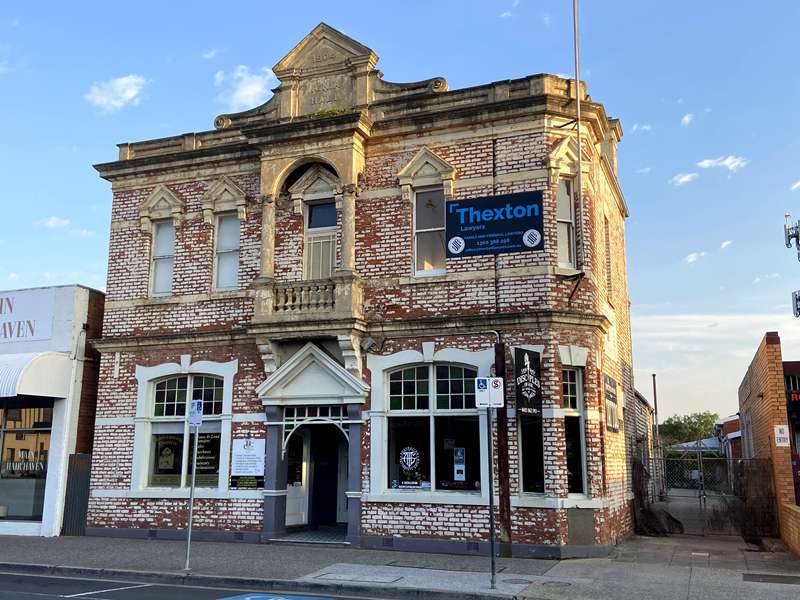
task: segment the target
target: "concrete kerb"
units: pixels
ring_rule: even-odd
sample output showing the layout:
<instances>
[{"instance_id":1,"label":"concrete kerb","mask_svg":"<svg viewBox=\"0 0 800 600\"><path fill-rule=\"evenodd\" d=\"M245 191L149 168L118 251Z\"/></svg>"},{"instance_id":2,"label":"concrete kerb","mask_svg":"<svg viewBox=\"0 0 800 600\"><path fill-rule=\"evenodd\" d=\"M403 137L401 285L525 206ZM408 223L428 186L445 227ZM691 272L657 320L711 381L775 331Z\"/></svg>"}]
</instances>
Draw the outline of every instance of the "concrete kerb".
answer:
<instances>
[{"instance_id":1,"label":"concrete kerb","mask_svg":"<svg viewBox=\"0 0 800 600\"><path fill-rule=\"evenodd\" d=\"M433 589L379 587L340 583L318 583L304 581L223 576L146 571L23 563L0 562L0 572L6 573L121 580L126 582L208 587L225 589L263 591L285 593L299 593L357 597L373 600L377 598L375 594L380 593L380 599L403 600L481 600L488 597L512 599L516 596L499 592L495 593L472 593L460 591L453 592Z\"/></svg>"}]
</instances>

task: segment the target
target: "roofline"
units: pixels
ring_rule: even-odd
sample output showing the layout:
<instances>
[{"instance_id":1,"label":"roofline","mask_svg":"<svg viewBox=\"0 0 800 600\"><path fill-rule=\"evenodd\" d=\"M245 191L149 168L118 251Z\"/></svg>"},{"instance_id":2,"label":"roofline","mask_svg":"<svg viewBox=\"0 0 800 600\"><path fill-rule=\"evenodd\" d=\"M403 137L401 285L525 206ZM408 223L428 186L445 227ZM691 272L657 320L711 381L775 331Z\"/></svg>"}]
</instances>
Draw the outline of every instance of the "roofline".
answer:
<instances>
[{"instance_id":1,"label":"roofline","mask_svg":"<svg viewBox=\"0 0 800 600\"><path fill-rule=\"evenodd\" d=\"M77 283L75 284L64 284L49 286L37 286L24 288L6 289L0 289L0 294L15 292L50 289L67 288L80 288L99 293L105 296L105 292L95 288L82 284Z\"/></svg>"}]
</instances>

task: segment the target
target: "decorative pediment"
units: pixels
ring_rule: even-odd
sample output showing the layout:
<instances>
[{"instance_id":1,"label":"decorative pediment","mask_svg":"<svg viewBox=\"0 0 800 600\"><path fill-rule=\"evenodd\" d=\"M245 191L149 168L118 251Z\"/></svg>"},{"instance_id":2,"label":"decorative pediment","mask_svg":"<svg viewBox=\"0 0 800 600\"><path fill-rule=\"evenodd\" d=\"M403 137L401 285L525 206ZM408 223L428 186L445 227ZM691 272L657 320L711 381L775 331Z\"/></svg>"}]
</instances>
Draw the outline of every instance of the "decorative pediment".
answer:
<instances>
[{"instance_id":1,"label":"decorative pediment","mask_svg":"<svg viewBox=\"0 0 800 600\"><path fill-rule=\"evenodd\" d=\"M214 214L217 213L236 210L240 220L246 220L246 195L228 176L223 176L220 180L213 184L204 194L202 198L202 207L204 220L209 224L213 224Z\"/></svg>"},{"instance_id":2,"label":"decorative pediment","mask_svg":"<svg viewBox=\"0 0 800 600\"><path fill-rule=\"evenodd\" d=\"M352 404L364 402L369 391L369 386L349 372L341 365L313 343L309 342L266 379L256 390L257 395L265 406L274 405Z\"/></svg>"},{"instance_id":3,"label":"decorative pediment","mask_svg":"<svg viewBox=\"0 0 800 600\"><path fill-rule=\"evenodd\" d=\"M335 199L339 202L341 193L339 179L328 170L319 164L315 164L306 171L288 190L295 213L302 213L302 203L314 200L319 200L328 198Z\"/></svg>"},{"instance_id":4,"label":"decorative pediment","mask_svg":"<svg viewBox=\"0 0 800 600\"><path fill-rule=\"evenodd\" d=\"M378 56L369 48L324 23L320 23L307 35L285 56L273 67L273 71L279 79L292 74L322 72L340 67L349 67L354 64L363 63L371 63L370 68L377 62Z\"/></svg>"},{"instance_id":5,"label":"decorative pediment","mask_svg":"<svg viewBox=\"0 0 800 600\"><path fill-rule=\"evenodd\" d=\"M180 226L185 210L185 203L180 199L165 185L159 183L145 201L142 202L139 208L141 227L143 231L150 232L152 225L152 221L163 219L173 219L176 227Z\"/></svg>"},{"instance_id":6,"label":"decorative pediment","mask_svg":"<svg viewBox=\"0 0 800 600\"><path fill-rule=\"evenodd\" d=\"M547 166L550 185L556 185L560 176L577 175L577 141L572 137L564 137L561 141L557 142L548 155L547 162ZM590 157L583 151L582 157L583 166L583 170L587 172L591 162Z\"/></svg>"},{"instance_id":7,"label":"decorative pediment","mask_svg":"<svg viewBox=\"0 0 800 600\"><path fill-rule=\"evenodd\" d=\"M456 176L456 169L448 162L437 155L428 148L424 147L397 173L404 201L411 201L411 188L435 185L442 185L444 189L444 195L446 199L452 198L454 181Z\"/></svg>"}]
</instances>

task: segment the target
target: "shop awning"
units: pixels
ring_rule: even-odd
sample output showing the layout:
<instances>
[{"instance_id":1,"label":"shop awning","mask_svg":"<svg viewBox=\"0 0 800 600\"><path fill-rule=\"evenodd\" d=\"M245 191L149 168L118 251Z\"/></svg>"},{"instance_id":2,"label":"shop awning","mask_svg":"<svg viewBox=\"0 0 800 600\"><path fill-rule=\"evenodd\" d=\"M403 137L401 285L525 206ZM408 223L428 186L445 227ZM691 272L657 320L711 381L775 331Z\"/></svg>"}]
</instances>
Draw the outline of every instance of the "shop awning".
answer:
<instances>
[{"instance_id":1,"label":"shop awning","mask_svg":"<svg viewBox=\"0 0 800 600\"><path fill-rule=\"evenodd\" d=\"M19 395L29 395L59 398L66 398L69 393L69 382L71 371L71 360L67 354L55 352L42 352L40 353L8 354L0 354L0 397L11 397Z\"/></svg>"}]
</instances>

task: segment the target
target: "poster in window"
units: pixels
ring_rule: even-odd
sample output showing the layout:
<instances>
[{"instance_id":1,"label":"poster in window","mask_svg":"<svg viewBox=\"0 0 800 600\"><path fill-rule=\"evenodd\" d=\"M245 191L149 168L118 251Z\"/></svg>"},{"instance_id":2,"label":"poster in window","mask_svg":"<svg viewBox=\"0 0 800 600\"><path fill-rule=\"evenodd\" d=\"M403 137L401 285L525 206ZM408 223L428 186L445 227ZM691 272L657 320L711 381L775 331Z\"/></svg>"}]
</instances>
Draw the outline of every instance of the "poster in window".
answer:
<instances>
[{"instance_id":1,"label":"poster in window","mask_svg":"<svg viewBox=\"0 0 800 600\"><path fill-rule=\"evenodd\" d=\"M541 415L542 403L541 368L541 356L539 352L522 348L514 348L514 372L516 392L516 401L518 410L522 413L533 415Z\"/></svg>"},{"instance_id":2,"label":"poster in window","mask_svg":"<svg viewBox=\"0 0 800 600\"><path fill-rule=\"evenodd\" d=\"M265 438L249 438L233 440L230 488L235 489L252 489L263 488L264 484L265 454ZM300 460L299 464L302 471L302 440L300 446ZM289 463L292 463L291 456Z\"/></svg>"},{"instance_id":3,"label":"poster in window","mask_svg":"<svg viewBox=\"0 0 800 600\"><path fill-rule=\"evenodd\" d=\"M453 447L454 469L454 481L461 482L465 481L465 447Z\"/></svg>"},{"instance_id":4,"label":"poster in window","mask_svg":"<svg viewBox=\"0 0 800 600\"><path fill-rule=\"evenodd\" d=\"M217 487L219 480L220 433L205 433L201 432L198 439L197 454L197 471L195 479L195 485L199 487ZM191 473L191 453L189 459L190 468L188 473Z\"/></svg>"},{"instance_id":5,"label":"poster in window","mask_svg":"<svg viewBox=\"0 0 800 600\"><path fill-rule=\"evenodd\" d=\"M153 453L153 471L151 477L151 485L156 486L175 486L180 485L183 439L183 435L161 434L153 435L154 444Z\"/></svg>"}]
</instances>

